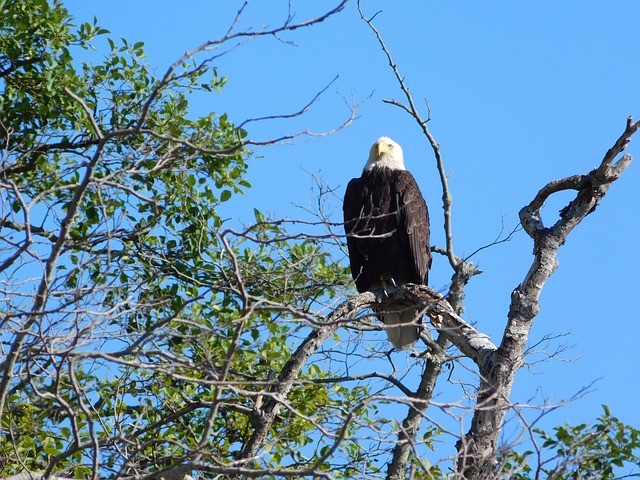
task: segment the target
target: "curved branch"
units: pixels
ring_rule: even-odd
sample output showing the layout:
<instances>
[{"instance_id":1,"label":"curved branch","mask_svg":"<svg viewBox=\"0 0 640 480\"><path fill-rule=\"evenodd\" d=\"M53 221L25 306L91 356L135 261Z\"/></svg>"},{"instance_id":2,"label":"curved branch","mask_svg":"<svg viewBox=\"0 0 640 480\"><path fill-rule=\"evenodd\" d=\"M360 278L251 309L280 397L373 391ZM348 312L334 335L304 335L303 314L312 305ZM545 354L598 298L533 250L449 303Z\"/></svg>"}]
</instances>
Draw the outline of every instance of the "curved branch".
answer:
<instances>
[{"instance_id":1,"label":"curved branch","mask_svg":"<svg viewBox=\"0 0 640 480\"><path fill-rule=\"evenodd\" d=\"M626 153L614 164L615 157L625 149L631 137L640 127L640 122L635 122L629 117L625 131L605 155L600 165L588 173L551 182L540 190L530 204L520 210L520 218L524 229L534 241L534 260L524 280L512 293L507 325L500 345L486 364L481 364L480 373L481 382L478 394L477 405L469 432L458 443L458 472L466 479L484 478L493 474L496 444L501 425L509 405L509 399L515 375L524 364L525 347L534 318L540 311L539 296L546 282L558 266L557 257L558 250L565 242L570 232L588 215L594 211L612 184L631 163L632 157ZM545 201L554 193L567 189L577 190L577 195L560 213L560 217L552 227L545 227L540 212Z\"/></svg>"},{"instance_id":2,"label":"curved branch","mask_svg":"<svg viewBox=\"0 0 640 480\"><path fill-rule=\"evenodd\" d=\"M79 104L85 113L91 125L95 135L100 142L104 137L100 128L91 110L82 98L81 98L65 86L64 91L75 101Z\"/></svg>"},{"instance_id":3,"label":"curved branch","mask_svg":"<svg viewBox=\"0 0 640 480\"><path fill-rule=\"evenodd\" d=\"M225 36L219 39L206 41L194 49L185 53L182 57L177 60L168 68L163 77L158 83L149 97L143 106L142 111L137 124L137 129L141 129L146 121L150 108L154 101L164 88L177 78L175 74L176 70L187 61L192 59L197 55L202 52L214 49L227 42L241 39L248 40L259 37L266 36L273 36L277 37L280 33L291 31L321 23L344 9L348 0L342 0L337 6L318 17L294 24L291 23L291 14L280 26L270 29L264 29L257 31L245 31L233 32L248 2L245 2L236 14L235 18ZM205 60L193 69L186 73L186 75L198 72L204 68L214 57Z\"/></svg>"}]
</instances>

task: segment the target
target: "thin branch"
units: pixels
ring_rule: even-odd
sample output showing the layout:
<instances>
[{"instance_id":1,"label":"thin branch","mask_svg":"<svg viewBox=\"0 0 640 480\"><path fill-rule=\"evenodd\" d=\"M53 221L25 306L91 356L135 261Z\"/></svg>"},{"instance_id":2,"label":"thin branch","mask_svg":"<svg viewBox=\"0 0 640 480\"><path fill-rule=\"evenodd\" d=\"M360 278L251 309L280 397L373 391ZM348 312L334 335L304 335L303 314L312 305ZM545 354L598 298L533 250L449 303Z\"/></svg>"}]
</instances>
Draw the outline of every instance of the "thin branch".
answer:
<instances>
[{"instance_id":1,"label":"thin branch","mask_svg":"<svg viewBox=\"0 0 640 480\"><path fill-rule=\"evenodd\" d=\"M82 98L81 98L65 86L64 91L74 100L79 103L82 108L85 112L90 122L96 136L101 141L104 137L91 110Z\"/></svg>"},{"instance_id":2,"label":"thin branch","mask_svg":"<svg viewBox=\"0 0 640 480\"><path fill-rule=\"evenodd\" d=\"M9 186L15 195L18 203L19 204L24 216L24 225L18 230L23 230L25 234L25 237L20 246L16 249L14 253L4 260L0 265L0 273L10 266L29 248L33 241L32 234L36 233L35 228L29 224L29 210L18 188L13 182L9 182ZM13 228L14 221L5 220L0 222L0 229L5 226Z\"/></svg>"},{"instance_id":3,"label":"thin branch","mask_svg":"<svg viewBox=\"0 0 640 480\"><path fill-rule=\"evenodd\" d=\"M482 246L478 248L464 258L464 261L467 261L474 256L480 252L484 250L500 244L508 242L512 240L516 233L522 230L522 226L519 222L506 236L502 237L502 235L504 232L504 221L502 227L498 235L495 240L488 244Z\"/></svg>"},{"instance_id":4,"label":"thin branch","mask_svg":"<svg viewBox=\"0 0 640 480\"><path fill-rule=\"evenodd\" d=\"M374 378L380 378L392 384L408 397L414 396L414 393L401 382L393 376L378 372L373 372L371 373L338 377L331 377L314 379L309 382L316 384L335 383L340 383L364 380Z\"/></svg>"},{"instance_id":5,"label":"thin branch","mask_svg":"<svg viewBox=\"0 0 640 480\"><path fill-rule=\"evenodd\" d=\"M175 79L174 73L180 66L200 53L217 47L232 40L246 38L251 39L264 36L276 36L282 32L291 31L321 23L344 9L348 0L342 0L337 6L318 17L302 22L295 24L290 24L290 18L278 27L271 29L265 29L258 31L245 31L235 32L233 31L237 25L242 14L248 2L244 3L237 13L234 20L227 33L223 38L214 40L209 40L192 50L187 52L180 58L171 64L158 84L153 90L151 94L143 106L142 111L137 124L137 129L141 129L145 122L150 108L153 103L162 90ZM196 70L201 69L208 60L206 60Z\"/></svg>"},{"instance_id":6,"label":"thin branch","mask_svg":"<svg viewBox=\"0 0 640 480\"><path fill-rule=\"evenodd\" d=\"M452 197L448 185L447 177L439 145L427 124L428 120L422 119L411 94L397 66L392 57L390 52L377 28L373 25L372 20L381 12L377 12L373 17L369 18L365 15L358 0L357 4L360 15L374 33L381 48L386 56L390 66L399 85L407 100L408 105L405 105L395 100L383 100L387 103L399 107L411 115L417 122L430 144L433 150L440 179L443 193L442 197L444 216L444 225L446 244L446 251L451 267L455 269L460 260L455 254L453 244L452 221Z\"/></svg>"},{"instance_id":7,"label":"thin branch","mask_svg":"<svg viewBox=\"0 0 640 480\"><path fill-rule=\"evenodd\" d=\"M322 95L339 77L337 74L327 85L318 92L316 94L312 99L299 110L295 112L287 114L273 115L259 117L248 119L239 124L237 128L243 128L250 123L268 120L285 119L289 119L297 117L302 115L308 111L313 105Z\"/></svg>"}]
</instances>

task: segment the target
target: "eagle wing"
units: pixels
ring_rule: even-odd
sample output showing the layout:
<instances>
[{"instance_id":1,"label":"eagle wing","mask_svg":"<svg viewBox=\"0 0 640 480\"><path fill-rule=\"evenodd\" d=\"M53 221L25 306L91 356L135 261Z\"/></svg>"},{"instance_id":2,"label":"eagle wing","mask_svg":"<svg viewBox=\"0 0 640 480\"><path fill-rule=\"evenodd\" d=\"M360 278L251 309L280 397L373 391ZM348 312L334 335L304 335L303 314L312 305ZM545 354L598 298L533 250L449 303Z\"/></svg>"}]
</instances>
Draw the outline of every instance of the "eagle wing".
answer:
<instances>
[{"instance_id":1,"label":"eagle wing","mask_svg":"<svg viewBox=\"0 0 640 480\"><path fill-rule=\"evenodd\" d=\"M361 225L363 214L363 210L367 195L367 190L360 178L354 178L348 183L343 203L344 223L351 270L359 292L367 291L370 287L370 279L362 276L365 259L357 245L357 241L354 236Z\"/></svg>"},{"instance_id":2,"label":"eagle wing","mask_svg":"<svg viewBox=\"0 0 640 480\"><path fill-rule=\"evenodd\" d=\"M431 265L430 236L429 216L427 206L413 175L407 171L403 171L398 178L396 195L398 204L397 212L398 216L398 228L403 230L400 233L406 243L414 266L417 283L428 285L428 271Z\"/></svg>"}]
</instances>

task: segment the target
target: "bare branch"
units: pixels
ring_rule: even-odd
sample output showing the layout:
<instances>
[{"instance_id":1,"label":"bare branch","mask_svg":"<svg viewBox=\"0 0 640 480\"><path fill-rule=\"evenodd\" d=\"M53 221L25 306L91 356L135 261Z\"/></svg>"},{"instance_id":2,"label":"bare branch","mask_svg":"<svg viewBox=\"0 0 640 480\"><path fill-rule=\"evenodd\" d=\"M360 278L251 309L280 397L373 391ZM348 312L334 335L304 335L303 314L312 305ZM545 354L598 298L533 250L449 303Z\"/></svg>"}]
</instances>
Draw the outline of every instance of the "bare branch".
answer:
<instances>
[{"instance_id":1,"label":"bare branch","mask_svg":"<svg viewBox=\"0 0 640 480\"><path fill-rule=\"evenodd\" d=\"M455 254L453 244L452 221L452 197L448 185L448 181L439 145L427 125L428 120L424 120L419 113L409 89L406 84L404 78L400 72L379 32L372 22L379 12L370 18L365 15L358 0L357 4L360 15L374 33L385 55L402 91L407 99L408 105L403 104L395 100L385 100L385 102L399 107L411 115L416 121L420 127L432 148L436 160L436 164L440 179L443 193L442 197L444 216L444 224L446 244L446 253L452 268L456 268L460 260Z\"/></svg>"},{"instance_id":2,"label":"bare branch","mask_svg":"<svg viewBox=\"0 0 640 480\"><path fill-rule=\"evenodd\" d=\"M614 164L614 158L625 148L631 137L640 127L639 123L634 123L630 117L624 132L607 153L599 166L587 174L577 175L549 183L541 189L531 203L519 211L523 227L534 241L534 260L524 280L512 293L507 325L499 347L488 364L481 365L480 374L481 381L476 409L469 432L458 444L459 455L458 470L466 478L480 478L493 473L496 443L504 416L509 406L509 398L516 372L524 365L525 347L534 318L540 311L539 296L546 282L558 266L557 253L571 231L588 215L594 211L612 184L631 163L631 156L625 155ZM560 217L552 227L545 227L539 212L547 198L554 193L566 189L577 190L577 195L560 213Z\"/></svg>"},{"instance_id":3,"label":"bare branch","mask_svg":"<svg viewBox=\"0 0 640 480\"><path fill-rule=\"evenodd\" d=\"M496 238L491 243L481 246L465 257L464 261L467 261L474 256L480 252L491 247L507 242L511 241L515 235L517 233L522 230L522 225L520 224L517 225L512 229L503 237L504 229L505 231L504 221L503 221L501 230Z\"/></svg>"},{"instance_id":4,"label":"bare branch","mask_svg":"<svg viewBox=\"0 0 640 480\"><path fill-rule=\"evenodd\" d=\"M235 18L225 36L220 39L214 40L209 40L192 50L187 52L170 66L143 106L142 113L138 119L137 129L141 129L145 122L150 108L161 91L169 85L176 77L175 73L178 68L186 62L202 52L216 48L221 45L230 41L238 39L252 39L265 36L276 36L282 32L291 31L321 23L344 9L348 0L342 0L337 6L318 17L292 25L290 16L281 26L275 28L256 31L246 31L234 32L241 16L248 2L245 2L238 11ZM202 69L213 58L208 58L193 70L187 74L191 74Z\"/></svg>"},{"instance_id":5,"label":"bare branch","mask_svg":"<svg viewBox=\"0 0 640 480\"><path fill-rule=\"evenodd\" d=\"M302 115L308 111L313 105L322 95L338 78L337 74L327 85L318 92L316 94L312 99L299 110L295 112L287 114L273 115L248 119L239 124L237 128L243 128L250 123L254 122L258 122L267 120L286 119L294 118Z\"/></svg>"}]
</instances>

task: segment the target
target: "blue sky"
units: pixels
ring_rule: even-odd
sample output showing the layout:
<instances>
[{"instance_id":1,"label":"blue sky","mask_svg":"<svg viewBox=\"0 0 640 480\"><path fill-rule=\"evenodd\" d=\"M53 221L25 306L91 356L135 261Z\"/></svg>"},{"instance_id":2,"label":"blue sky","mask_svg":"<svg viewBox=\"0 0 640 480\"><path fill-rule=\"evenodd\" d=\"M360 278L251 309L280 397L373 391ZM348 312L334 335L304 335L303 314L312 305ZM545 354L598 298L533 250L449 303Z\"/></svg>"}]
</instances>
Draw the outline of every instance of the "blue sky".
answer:
<instances>
[{"instance_id":1,"label":"blue sky","mask_svg":"<svg viewBox=\"0 0 640 480\"><path fill-rule=\"evenodd\" d=\"M518 224L517 213L547 181L588 171L597 165L624 128L627 115L640 116L640 52L635 43L640 15L640 3L626 1L565 2L383 1L362 0L363 9L370 15L381 10L375 21L417 102L429 101L431 112L430 128L440 143L454 199L453 224L457 254L464 256L497 238L502 227L510 229ZM304 129L326 132L350 116L345 101L359 104L358 119L349 127L329 137L300 138L290 144L258 150L248 176L254 187L225 214L234 219L249 221L254 205L279 217L298 217L311 195L311 173L320 175L341 197L349 179L359 175L373 140L387 134L403 146L407 167L414 173L431 209L432 242L443 246L441 193L432 152L413 120L398 108L383 104L384 98L404 99L371 30L359 18L354 2L344 12L320 25L276 38L259 38L218 59L219 71L229 82L222 93L197 98L193 113L225 112L239 124L243 119L297 111L338 75L307 116L292 120L254 124L249 136L264 139ZM556 343L576 345L563 355L574 362L549 361L519 373L513 398L526 402L532 395L560 402L597 380L590 394L547 418L546 425L592 420L601 413L599 404L608 404L622 421L640 426L637 344L640 333L638 290L640 285L635 265L640 228L640 169L635 162L612 187L600 206L571 235L559 255L560 267L547 284L541 298L542 310L533 327L532 342L547 334L571 333ZM112 0L108 2L77 0L64 2L78 21L90 21L95 14L102 26L132 42L145 41L149 62L160 76L173 61L208 39L223 36L240 3L236 2ZM522 231L512 241L483 251L473 259L484 272L468 285L465 317L499 342L507 313L510 292L522 281L532 261L532 242ZM287 16L287 1L251 2L239 26L246 28L278 24ZM338 2L293 1L295 20L301 21ZM429 283L436 288L446 288L451 272L443 258L435 259ZM570 194L552 200L543 212L549 225ZM627 150L640 161L640 135ZM334 207L339 221L340 203L336 197Z\"/></svg>"}]
</instances>

